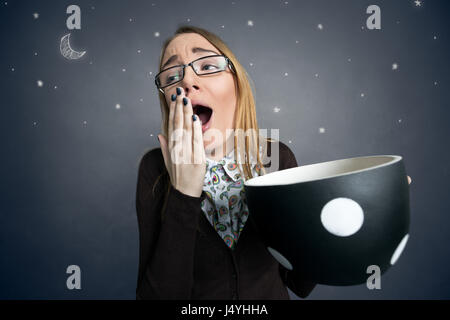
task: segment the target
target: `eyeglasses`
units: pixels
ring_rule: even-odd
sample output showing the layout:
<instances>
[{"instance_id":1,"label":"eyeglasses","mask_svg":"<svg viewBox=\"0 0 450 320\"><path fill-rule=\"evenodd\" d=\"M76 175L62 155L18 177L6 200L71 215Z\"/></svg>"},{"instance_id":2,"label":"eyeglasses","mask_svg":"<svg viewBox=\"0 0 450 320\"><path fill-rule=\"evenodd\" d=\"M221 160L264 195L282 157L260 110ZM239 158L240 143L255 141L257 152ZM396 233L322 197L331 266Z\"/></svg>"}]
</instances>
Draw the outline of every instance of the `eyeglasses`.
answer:
<instances>
[{"instance_id":1,"label":"eyeglasses","mask_svg":"<svg viewBox=\"0 0 450 320\"><path fill-rule=\"evenodd\" d=\"M185 68L190 65L194 71L198 75L202 75L218 73L226 70L229 64L231 70L234 72L233 65L229 58L223 55L212 55L210 56L202 57L187 64L183 65L179 65L171 67L162 71L155 76L155 83L159 91L164 93L163 89L174 84L183 80L185 73Z\"/></svg>"}]
</instances>

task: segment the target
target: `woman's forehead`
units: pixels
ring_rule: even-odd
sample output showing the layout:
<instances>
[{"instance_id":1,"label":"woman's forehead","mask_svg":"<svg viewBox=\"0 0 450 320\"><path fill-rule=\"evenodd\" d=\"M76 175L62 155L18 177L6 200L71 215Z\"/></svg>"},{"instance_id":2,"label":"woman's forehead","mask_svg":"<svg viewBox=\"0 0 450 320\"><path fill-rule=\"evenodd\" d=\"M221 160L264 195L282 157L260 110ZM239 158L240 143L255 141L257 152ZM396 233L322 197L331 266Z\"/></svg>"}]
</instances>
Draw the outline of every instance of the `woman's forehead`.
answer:
<instances>
[{"instance_id":1,"label":"woman's forehead","mask_svg":"<svg viewBox=\"0 0 450 320\"><path fill-rule=\"evenodd\" d=\"M198 47L210 50L217 51L213 45L206 39L202 36L198 34L194 33L189 33L183 34L177 36L170 42L165 51L165 58L173 54L186 54L191 53L191 48Z\"/></svg>"}]
</instances>

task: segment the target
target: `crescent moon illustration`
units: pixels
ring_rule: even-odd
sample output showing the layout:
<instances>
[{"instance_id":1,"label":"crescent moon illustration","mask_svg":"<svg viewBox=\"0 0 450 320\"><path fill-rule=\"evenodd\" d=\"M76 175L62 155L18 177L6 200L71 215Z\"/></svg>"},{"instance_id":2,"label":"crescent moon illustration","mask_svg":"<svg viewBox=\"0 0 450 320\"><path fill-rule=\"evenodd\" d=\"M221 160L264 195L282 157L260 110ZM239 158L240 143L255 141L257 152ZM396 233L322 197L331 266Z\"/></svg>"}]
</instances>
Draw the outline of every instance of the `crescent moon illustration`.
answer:
<instances>
[{"instance_id":1,"label":"crescent moon illustration","mask_svg":"<svg viewBox=\"0 0 450 320\"><path fill-rule=\"evenodd\" d=\"M66 59L73 60L79 59L85 55L86 51L79 52L72 49L70 45L70 33L61 38L60 47L60 51L61 53Z\"/></svg>"}]
</instances>

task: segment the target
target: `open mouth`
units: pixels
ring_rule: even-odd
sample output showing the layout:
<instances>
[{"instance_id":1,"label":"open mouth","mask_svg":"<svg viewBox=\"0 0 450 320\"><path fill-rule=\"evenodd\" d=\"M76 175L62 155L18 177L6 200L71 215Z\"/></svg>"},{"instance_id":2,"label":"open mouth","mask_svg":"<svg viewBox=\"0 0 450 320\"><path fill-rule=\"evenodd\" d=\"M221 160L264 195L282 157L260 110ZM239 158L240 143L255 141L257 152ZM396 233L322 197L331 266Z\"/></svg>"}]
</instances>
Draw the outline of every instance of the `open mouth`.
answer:
<instances>
[{"instance_id":1,"label":"open mouth","mask_svg":"<svg viewBox=\"0 0 450 320\"><path fill-rule=\"evenodd\" d=\"M202 123L202 132L204 132L209 129L210 123L210 121L212 117L213 110L210 108L206 106L200 105L196 105L194 106L193 107L193 111L200 119Z\"/></svg>"}]
</instances>

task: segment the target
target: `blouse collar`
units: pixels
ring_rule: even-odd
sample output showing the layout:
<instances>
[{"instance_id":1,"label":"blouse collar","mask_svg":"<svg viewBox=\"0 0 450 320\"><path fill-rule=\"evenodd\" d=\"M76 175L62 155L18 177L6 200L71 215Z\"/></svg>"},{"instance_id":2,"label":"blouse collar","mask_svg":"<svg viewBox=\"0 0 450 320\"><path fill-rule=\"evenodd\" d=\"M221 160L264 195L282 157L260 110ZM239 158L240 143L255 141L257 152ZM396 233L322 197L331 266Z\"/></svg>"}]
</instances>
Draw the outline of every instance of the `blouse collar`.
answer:
<instances>
[{"instance_id":1,"label":"blouse collar","mask_svg":"<svg viewBox=\"0 0 450 320\"><path fill-rule=\"evenodd\" d=\"M208 172L214 165L218 165L218 164L222 165L224 169L228 175L234 182L236 182L241 179L241 175L236 163L234 155L234 149L231 150L231 151L220 160L216 161L207 157L206 158L206 167ZM255 167L258 165L255 163L250 165L253 175L253 176L257 176L255 174Z\"/></svg>"}]
</instances>

